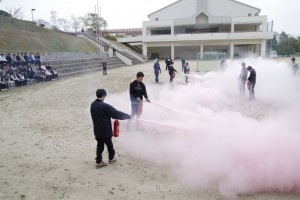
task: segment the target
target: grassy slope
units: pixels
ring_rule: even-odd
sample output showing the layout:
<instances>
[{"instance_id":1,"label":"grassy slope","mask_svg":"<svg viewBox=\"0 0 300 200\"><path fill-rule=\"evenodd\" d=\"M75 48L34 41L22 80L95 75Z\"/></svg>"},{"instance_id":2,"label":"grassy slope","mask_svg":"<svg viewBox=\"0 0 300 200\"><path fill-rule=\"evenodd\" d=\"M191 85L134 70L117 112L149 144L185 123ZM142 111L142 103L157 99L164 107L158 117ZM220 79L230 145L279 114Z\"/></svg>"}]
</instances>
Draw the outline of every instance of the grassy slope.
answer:
<instances>
[{"instance_id":1,"label":"grassy slope","mask_svg":"<svg viewBox=\"0 0 300 200\"><path fill-rule=\"evenodd\" d=\"M95 45L90 42L86 39L77 37L69 34L59 33L45 28L39 27L35 24L27 21L17 20L11 23L9 18L0 15L0 52L59 52L94 52L96 49Z\"/></svg>"}]
</instances>

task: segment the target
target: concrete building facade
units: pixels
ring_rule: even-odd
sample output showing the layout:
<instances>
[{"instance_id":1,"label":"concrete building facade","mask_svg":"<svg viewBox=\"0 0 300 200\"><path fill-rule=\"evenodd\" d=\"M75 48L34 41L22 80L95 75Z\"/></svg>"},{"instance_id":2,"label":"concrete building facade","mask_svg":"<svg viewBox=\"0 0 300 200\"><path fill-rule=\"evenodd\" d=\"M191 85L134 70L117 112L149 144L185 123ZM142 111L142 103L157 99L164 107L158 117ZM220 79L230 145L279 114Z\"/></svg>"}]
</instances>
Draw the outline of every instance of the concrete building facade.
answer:
<instances>
[{"instance_id":1,"label":"concrete building facade","mask_svg":"<svg viewBox=\"0 0 300 200\"><path fill-rule=\"evenodd\" d=\"M268 22L267 16L260 16L261 9L233 0L180 0L148 15L149 21L144 21L143 26L142 35L136 37L119 39L119 42L130 43L133 45L140 45L142 49L143 54L149 58L156 58L154 57L164 58L170 55L173 59L180 58L195 59L197 53L214 52L219 52L226 53L227 58L240 58L249 56L266 57L267 47L267 41L273 39L274 34L271 26Z\"/></svg>"}]
</instances>

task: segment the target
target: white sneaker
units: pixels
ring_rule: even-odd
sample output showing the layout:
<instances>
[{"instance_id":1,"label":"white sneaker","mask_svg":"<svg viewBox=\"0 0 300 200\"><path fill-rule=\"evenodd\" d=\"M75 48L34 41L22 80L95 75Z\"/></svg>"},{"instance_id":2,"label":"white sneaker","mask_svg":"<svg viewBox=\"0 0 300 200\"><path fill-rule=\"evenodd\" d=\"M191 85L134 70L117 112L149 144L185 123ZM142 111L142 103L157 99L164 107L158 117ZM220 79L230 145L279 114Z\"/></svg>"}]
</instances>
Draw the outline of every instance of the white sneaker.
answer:
<instances>
[{"instance_id":1,"label":"white sneaker","mask_svg":"<svg viewBox=\"0 0 300 200\"><path fill-rule=\"evenodd\" d=\"M96 168L100 168L108 165L108 164L102 161L103 162L97 163L95 165Z\"/></svg>"},{"instance_id":2,"label":"white sneaker","mask_svg":"<svg viewBox=\"0 0 300 200\"><path fill-rule=\"evenodd\" d=\"M109 160L109 164L111 164L116 161L116 158L112 158L114 159Z\"/></svg>"}]
</instances>

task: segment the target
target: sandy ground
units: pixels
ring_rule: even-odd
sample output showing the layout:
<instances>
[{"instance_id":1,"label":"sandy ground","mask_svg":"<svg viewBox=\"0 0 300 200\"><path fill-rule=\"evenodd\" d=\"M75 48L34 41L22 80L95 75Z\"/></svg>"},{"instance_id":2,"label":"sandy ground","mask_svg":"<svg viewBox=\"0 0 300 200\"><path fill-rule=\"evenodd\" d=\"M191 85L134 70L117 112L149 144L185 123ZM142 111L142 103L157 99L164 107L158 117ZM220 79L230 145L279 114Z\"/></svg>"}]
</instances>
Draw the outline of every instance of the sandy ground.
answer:
<instances>
[{"instance_id":1,"label":"sandy ground","mask_svg":"<svg viewBox=\"0 0 300 200\"><path fill-rule=\"evenodd\" d=\"M95 169L94 165L95 149L95 143L89 109L90 104L94 99L95 89L104 88L110 93L118 94L127 90L130 82L135 79L136 72L141 70L147 75L143 81L148 84L154 84L154 77L152 73L152 62L139 66L131 66L108 70L108 76L104 76L100 73L69 78L42 84L37 84L0 93L0 125L1 129L0 138L1 143L0 150L0 199L79 199L171 199L201 199L210 200L222 199L217 189L213 187L206 190L199 190L186 185L177 179L168 166L158 165L146 160L142 160L127 152L123 145L129 137L122 123L121 128L121 137L113 139L116 151L117 162L101 169ZM300 199L300 196L292 195L264 194L245 195L238 198L244 200L256 199L260 200L267 199ZM258 118L269 109L253 110L248 107L244 114ZM168 75L164 72L161 77L161 84L168 84ZM185 84L182 77L176 84ZM180 61L176 61L176 65L179 66ZM103 158L107 157L106 151ZM114 105L117 109L119 105Z\"/></svg>"}]
</instances>

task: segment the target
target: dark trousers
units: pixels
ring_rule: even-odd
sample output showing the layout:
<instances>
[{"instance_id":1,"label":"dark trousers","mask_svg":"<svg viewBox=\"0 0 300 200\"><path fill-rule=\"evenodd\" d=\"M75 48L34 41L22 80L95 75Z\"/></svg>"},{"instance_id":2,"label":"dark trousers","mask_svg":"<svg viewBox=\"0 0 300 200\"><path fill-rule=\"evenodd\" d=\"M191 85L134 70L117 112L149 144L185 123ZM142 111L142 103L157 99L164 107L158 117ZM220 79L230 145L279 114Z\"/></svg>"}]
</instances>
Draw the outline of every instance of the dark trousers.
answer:
<instances>
[{"instance_id":1,"label":"dark trousers","mask_svg":"<svg viewBox=\"0 0 300 200\"><path fill-rule=\"evenodd\" d=\"M158 82L159 82L159 72L154 72L155 74L155 81Z\"/></svg>"},{"instance_id":2,"label":"dark trousers","mask_svg":"<svg viewBox=\"0 0 300 200\"><path fill-rule=\"evenodd\" d=\"M115 152L114 148L113 147L112 138L102 139L96 138L97 142L96 156L95 161L96 159L96 163L101 163L102 161L102 154L104 150L104 144L105 144L108 150L109 156L109 160L112 160L114 158Z\"/></svg>"},{"instance_id":3,"label":"dark trousers","mask_svg":"<svg viewBox=\"0 0 300 200\"><path fill-rule=\"evenodd\" d=\"M103 75L107 75L106 68L107 67L103 67Z\"/></svg>"},{"instance_id":4,"label":"dark trousers","mask_svg":"<svg viewBox=\"0 0 300 200\"><path fill-rule=\"evenodd\" d=\"M167 63L166 66L166 70L168 70L170 65L170 64Z\"/></svg>"},{"instance_id":5,"label":"dark trousers","mask_svg":"<svg viewBox=\"0 0 300 200\"><path fill-rule=\"evenodd\" d=\"M251 100L255 100L255 90L254 92L255 84L257 83L251 83L248 85L249 95L250 95L249 99Z\"/></svg>"},{"instance_id":6,"label":"dark trousers","mask_svg":"<svg viewBox=\"0 0 300 200\"><path fill-rule=\"evenodd\" d=\"M172 75L170 75L170 83L173 82L174 76Z\"/></svg>"}]
</instances>

